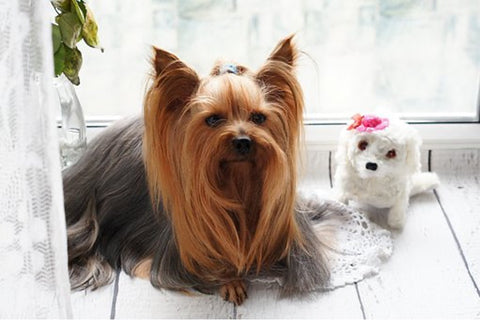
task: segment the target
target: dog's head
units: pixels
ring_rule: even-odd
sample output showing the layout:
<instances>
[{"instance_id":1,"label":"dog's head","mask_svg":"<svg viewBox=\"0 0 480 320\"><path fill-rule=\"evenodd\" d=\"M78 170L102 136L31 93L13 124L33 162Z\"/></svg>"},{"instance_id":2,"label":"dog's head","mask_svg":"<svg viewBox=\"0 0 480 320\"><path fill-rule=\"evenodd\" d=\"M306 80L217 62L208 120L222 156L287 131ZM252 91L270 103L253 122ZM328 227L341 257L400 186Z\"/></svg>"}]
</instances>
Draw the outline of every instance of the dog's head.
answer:
<instances>
[{"instance_id":1,"label":"dog's head","mask_svg":"<svg viewBox=\"0 0 480 320\"><path fill-rule=\"evenodd\" d=\"M161 201L171 216L182 260L189 271L201 274L202 270L218 268L219 260L225 267L241 272L253 265L259 267L272 262L285 253L293 239L300 237L293 216L295 197L298 142L302 125L303 101L301 89L293 72L298 52L290 37L281 41L257 73L237 64L217 64L208 77L199 78L196 72L171 53L155 48L153 61L154 71L152 84L146 96L144 111L145 126L144 151L148 182L154 203Z\"/></svg>"},{"instance_id":2,"label":"dog's head","mask_svg":"<svg viewBox=\"0 0 480 320\"><path fill-rule=\"evenodd\" d=\"M420 151L419 149L421 141L417 133L412 127L397 119L389 119L372 116L366 116L367 122L372 121L366 126L362 126L360 118L346 130L343 131L340 137L337 160L342 161L362 179L367 179L373 177L397 177L410 175L420 170Z\"/></svg>"}]
</instances>

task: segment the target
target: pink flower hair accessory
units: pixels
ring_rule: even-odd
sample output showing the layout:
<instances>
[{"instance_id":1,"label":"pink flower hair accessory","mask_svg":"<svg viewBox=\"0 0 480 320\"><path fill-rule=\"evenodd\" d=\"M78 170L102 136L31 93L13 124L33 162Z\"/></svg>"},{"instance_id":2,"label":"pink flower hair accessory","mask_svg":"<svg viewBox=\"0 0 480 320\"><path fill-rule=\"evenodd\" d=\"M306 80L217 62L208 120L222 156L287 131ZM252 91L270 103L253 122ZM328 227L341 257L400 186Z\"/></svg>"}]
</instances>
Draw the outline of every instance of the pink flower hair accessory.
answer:
<instances>
[{"instance_id":1,"label":"pink flower hair accessory","mask_svg":"<svg viewBox=\"0 0 480 320\"><path fill-rule=\"evenodd\" d=\"M386 118L381 118L377 116L373 115L364 115L356 114L351 118L355 121L346 129L351 130L355 129L358 132L371 132L383 130L389 126L389 120Z\"/></svg>"}]
</instances>

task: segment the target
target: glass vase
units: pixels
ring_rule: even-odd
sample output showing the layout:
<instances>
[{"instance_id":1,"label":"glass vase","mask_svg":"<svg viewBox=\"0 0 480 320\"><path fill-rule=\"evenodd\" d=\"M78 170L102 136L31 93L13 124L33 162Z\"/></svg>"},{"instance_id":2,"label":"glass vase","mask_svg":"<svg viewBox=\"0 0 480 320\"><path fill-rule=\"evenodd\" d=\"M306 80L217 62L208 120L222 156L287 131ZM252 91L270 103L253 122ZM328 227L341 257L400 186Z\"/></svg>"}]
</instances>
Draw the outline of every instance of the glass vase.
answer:
<instances>
[{"instance_id":1,"label":"glass vase","mask_svg":"<svg viewBox=\"0 0 480 320\"><path fill-rule=\"evenodd\" d=\"M85 150L87 141L86 136L86 127L82 108L75 91L75 89L71 82L62 74L61 76L54 78L54 86L57 93L61 112L61 127L59 131L60 156L63 169L77 162Z\"/></svg>"}]
</instances>

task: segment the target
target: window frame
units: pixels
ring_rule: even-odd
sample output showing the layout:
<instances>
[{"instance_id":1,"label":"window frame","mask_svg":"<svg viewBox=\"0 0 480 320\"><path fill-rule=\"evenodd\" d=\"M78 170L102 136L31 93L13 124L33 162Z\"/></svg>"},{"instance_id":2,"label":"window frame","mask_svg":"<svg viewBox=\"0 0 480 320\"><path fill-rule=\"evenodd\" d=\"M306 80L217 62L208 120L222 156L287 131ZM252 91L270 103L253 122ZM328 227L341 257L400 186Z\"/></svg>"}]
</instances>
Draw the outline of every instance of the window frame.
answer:
<instances>
[{"instance_id":1,"label":"window frame","mask_svg":"<svg viewBox=\"0 0 480 320\"><path fill-rule=\"evenodd\" d=\"M401 114L400 118L406 119L419 133L423 140L422 149L457 149L480 148L480 83L477 95L477 106L475 114L463 114L452 117L453 113L431 115L433 114ZM332 150L336 148L338 138L341 130L346 124L343 116L331 116L328 120L321 117L307 117L305 121L305 140L308 149L317 150Z\"/></svg>"},{"instance_id":2,"label":"window frame","mask_svg":"<svg viewBox=\"0 0 480 320\"><path fill-rule=\"evenodd\" d=\"M420 114L410 115L406 114L400 115L401 118L408 119L408 123L412 125L419 133L423 140L422 149L459 149L480 148L480 89L479 87L476 115L471 115L457 116L458 121L452 121L452 116L446 116L438 115L434 117ZM317 117L307 115L304 120L304 138L307 150L335 150L340 132L346 125L345 117L341 116ZM91 137L98 133L118 119L122 118L122 116L106 116L102 117L87 117L86 123L87 129L87 136ZM59 119L58 124L60 128L61 123Z\"/></svg>"},{"instance_id":3,"label":"window frame","mask_svg":"<svg viewBox=\"0 0 480 320\"><path fill-rule=\"evenodd\" d=\"M422 149L467 149L480 148L480 121L473 123L413 123L411 124L419 133L423 140ZM305 141L308 150L335 150L340 132L345 126L345 124L317 125L307 125L305 127Z\"/></svg>"}]
</instances>

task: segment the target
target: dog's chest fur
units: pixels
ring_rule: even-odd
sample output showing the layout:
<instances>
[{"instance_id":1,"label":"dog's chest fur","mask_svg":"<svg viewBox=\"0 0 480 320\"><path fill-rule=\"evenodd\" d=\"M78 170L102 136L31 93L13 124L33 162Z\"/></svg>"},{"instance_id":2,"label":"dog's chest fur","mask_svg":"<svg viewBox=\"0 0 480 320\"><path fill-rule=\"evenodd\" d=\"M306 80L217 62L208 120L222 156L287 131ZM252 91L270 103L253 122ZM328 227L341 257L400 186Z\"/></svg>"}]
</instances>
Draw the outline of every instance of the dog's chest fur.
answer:
<instances>
[{"instance_id":1,"label":"dog's chest fur","mask_svg":"<svg viewBox=\"0 0 480 320\"><path fill-rule=\"evenodd\" d=\"M356 201L370 204L378 208L390 208L395 204L398 198L405 193L407 181L405 177L394 177L390 176L380 177L372 177L367 179L363 179L358 177L349 180L344 187L344 190L349 194L351 199Z\"/></svg>"}]
</instances>

